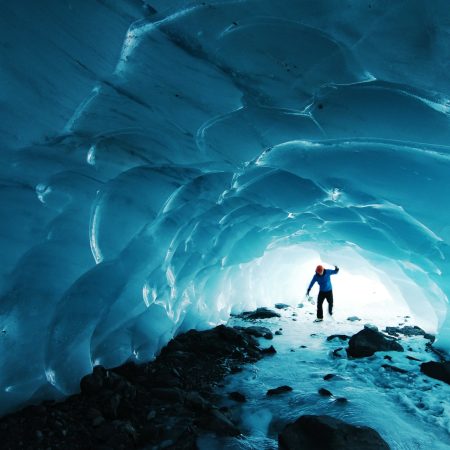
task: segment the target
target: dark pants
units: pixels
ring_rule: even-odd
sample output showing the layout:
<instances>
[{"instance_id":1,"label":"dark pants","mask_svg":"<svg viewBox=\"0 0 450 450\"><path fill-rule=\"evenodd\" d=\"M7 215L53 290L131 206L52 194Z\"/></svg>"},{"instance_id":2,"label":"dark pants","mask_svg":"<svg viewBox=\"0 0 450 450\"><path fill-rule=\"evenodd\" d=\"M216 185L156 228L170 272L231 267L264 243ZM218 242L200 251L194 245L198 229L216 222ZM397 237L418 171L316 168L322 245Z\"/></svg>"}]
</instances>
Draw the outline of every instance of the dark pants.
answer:
<instances>
[{"instance_id":1,"label":"dark pants","mask_svg":"<svg viewBox=\"0 0 450 450\"><path fill-rule=\"evenodd\" d=\"M320 291L318 295L317 304L317 318L322 319L323 319L323 304L325 299L327 300L328 304L328 310L330 315L332 315L333 305L333 294L332 290L328 291Z\"/></svg>"}]
</instances>

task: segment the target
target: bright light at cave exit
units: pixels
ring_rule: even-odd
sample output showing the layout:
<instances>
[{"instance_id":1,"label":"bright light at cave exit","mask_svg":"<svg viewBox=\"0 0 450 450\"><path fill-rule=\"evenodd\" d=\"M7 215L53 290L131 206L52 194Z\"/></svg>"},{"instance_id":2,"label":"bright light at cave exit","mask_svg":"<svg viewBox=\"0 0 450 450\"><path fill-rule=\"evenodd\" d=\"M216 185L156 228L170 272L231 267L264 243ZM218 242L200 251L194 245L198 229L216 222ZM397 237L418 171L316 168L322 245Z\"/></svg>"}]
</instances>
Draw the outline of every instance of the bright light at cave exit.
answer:
<instances>
[{"instance_id":1,"label":"bright light at cave exit","mask_svg":"<svg viewBox=\"0 0 450 450\"><path fill-rule=\"evenodd\" d=\"M366 259L349 246L327 251L320 251L299 245L269 250L260 258L249 263L240 265L239 279L235 279L235 292L231 295L246 299L244 309L249 309L260 306L272 306L276 303L285 303L295 307L301 302L307 305L305 293L319 263L332 270L336 264L340 269L339 273L331 277L334 296L334 320L344 320L351 316L356 316L367 322L380 326L399 324L405 316L409 316L409 324L419 326L430 332L436 332L438 325L437 317L430 305L427 292L407 276L395 262L388 260L374 263ZM319 290L317 282L312 289L311 293L315 302ZM326 301L323 310L327 311Z\"/></svg>"}]
</instances>

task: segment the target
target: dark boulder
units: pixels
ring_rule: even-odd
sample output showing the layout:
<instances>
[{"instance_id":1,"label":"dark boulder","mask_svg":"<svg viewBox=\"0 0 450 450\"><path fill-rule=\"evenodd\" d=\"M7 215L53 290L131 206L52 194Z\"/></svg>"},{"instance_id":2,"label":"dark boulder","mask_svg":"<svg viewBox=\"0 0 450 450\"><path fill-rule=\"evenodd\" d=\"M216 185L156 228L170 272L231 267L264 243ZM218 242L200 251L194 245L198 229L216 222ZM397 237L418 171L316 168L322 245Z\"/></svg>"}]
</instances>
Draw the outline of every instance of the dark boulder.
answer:
<instances>
[{"instance_id":1,"label":"dark boulder","mask_svg":"<svg viewBox=\"0 0 450 450\"><path fill-rule=\"evenodd\" d=\"M299 449L308 450L389 450L389 446L374 429L364 426L355 426L329 416L325 416L303 415L293 423L287 425L278 437L279 447L280 450L295 450Z\"/></svg>"},{"instance_id":2,"label":"dark boulder","mask_svg":"<svg viewBox=\"0 0 450 450\"><path fill-rule=\"evenodd\" d=\"M211 431L219 436L236 436L240 434L240 431L223 412L213 409L206 415L200 418L197 422L200 427L207 430Z\"/></svg>"},{"instance_id":3,"label":"dark boulder","mask_svg":"<svg viewBox=\"0 0 450 450\"><path fill-rule=\"evenodd\" d=\"M246 396L241 393L237 391L233 391L235 392L231 392L228 394L229 398L237 402L243 403L246 402Z\"/></svg>"},{"instance_id":4,"label":"dark boulder","mask_svg":"<svg viewBox=\"0 0 450 450\"><path fill-rule=\"evenodd\" d=\"M421 372L430 377L443 381L448 384L450 384L450 361L443 362L439 362L429 361L431 362L421 363L420 368Z\"/></svg>"},{"instance_id":5,"label":"dark boulder","mask_svg":"<svg viewBox=\"0 0 450 450\"><path fill-rule=\"evenodd\" d=\"M270 347L262 349L261 352L262 354L267 355L272 355L277 353L275 348L271 345Z\"/></svg>"},{"instance_id":6,"label":"dark boulder","mask_svg":"<svg viewBox=\"0 0 450 450\"><path fill-rule=\"evenodd\" d=\"M80 389L82 393L90 395L98 393L103 387L105 383L107 376L107 372L105 368L99 365L93 368L93 373L87 375L82 378L80 382Z\"/></svg>"},{"instance_id":7,"label":"dark boulder","mask_svg":"<svg viewBox=\"0 0 450 450\"><path fill-rule=\"evenodd\" d=\"M282 303L278 303L274 305L276 309L286 309L290 307L290 305Z\"/></svg>"},{"instance_id":8,"label":"dark boulder","mask_svg":"<svg viewBox=\"0 0 450 450\"><path fill-rule=\"evenodd\" d=\"M432 342L435 340L435 336L431 334L425 332L424 330L417 326L404 326L402 327L386 327L385 332L390 335L395 336L402 334L406 336L422 336Z\"/></svg>"},{"instance_id":9,"label":"dark boulder","mask_svg":"<svg viewBox=\"0 0 450 450\"><path fill-rule=\"evenodd\" d=\"M274 311L264 307L260 307L255 310L256 311L244 312L236 317L239 317L245 319L251 320L260 319L264 319L276 317L280 317L282 316L278 313Z\"/></svg>"},{"instance_id":10,"label":"dark boulder","mask_svg":"<svg viewBox=\"0 0 450 450\"><path fill-rule=\"evenodd\" d=\"M333 394L328 390L324 388L320 388L318 391L318 393L322 396L327 397L331 397Z\"/></svg>"},{"instance_id":11,"label":"dark boulder","mask_svg":"<svg viewBox=\"0 0 450 450\"><path fill-rule=\"evenodd\" d=\"M398 367L388 364L383 364L382 367L387 370L390 371L404 374L408 373L408 371L404 369L402 369Z\"/></svg>"},{"instance_id":12,"label":"dark boulder","mask_svg":"<svg viewBox=\"0 0 450 450\"><path fill-rule=\"evenodd\" d=\"M331 341L335 339L344 340L348 340L349 338L349 336L340 334L335 334L327 337L327 341Z\"/></svg>"},{"instance_id":13,"label":"dark boulder","mask_svg":"<svg viewBox=\"0 0 450 450\"><path fill-rule=\"evenodd\" d=\"M293 390L292 387L291 387L287 385L283 385L273 389L269 389L266 394L268 396L278 395L284 393L290 392Z\"/></svg>"},{"instance_id":14,"label":"dark boulder","mask_svg":"<svg viewBox=\"0 0 450 450\"><path fill-rule=\"evenodd\" d=\"M269 328L260 326L252 326L248 327L234 327L234 328L244 332L252 336L257 337L262 337L266 339L273 339L273 334Z\"/></svg>"},{"instance_id":15,"label":"dark boulder","mask_svg":"<svg viewBox=\"0 0 450 450\"><path fill-rule=\"evenodd\" d=\"M351 337L349 341L349 346L347 349L347 353L349 356L357 358L371 356L376 352L381 351L404 351L403 347L393 339L389 339L376 329L371 327L365 327L365 328Z\"/></svg>"}]
</instances>

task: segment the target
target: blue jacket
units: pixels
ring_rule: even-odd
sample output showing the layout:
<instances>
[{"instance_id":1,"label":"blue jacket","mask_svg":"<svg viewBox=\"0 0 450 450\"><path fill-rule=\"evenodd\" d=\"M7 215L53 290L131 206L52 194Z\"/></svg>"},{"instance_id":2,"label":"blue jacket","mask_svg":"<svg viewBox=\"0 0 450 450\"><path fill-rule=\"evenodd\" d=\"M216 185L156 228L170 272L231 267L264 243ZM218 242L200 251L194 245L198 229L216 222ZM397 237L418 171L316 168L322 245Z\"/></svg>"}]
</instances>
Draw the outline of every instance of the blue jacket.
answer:
<instances>
[{"instance_id":1,"label":"blue jacket","mask_svg":"<svg viewBox=\"0 0 450 450\"><path fill-rule=\"evenodd\" d=\"M317 272L313 277L307 290L308 294L315 282L319 283L320 291L327 292L332 290L332 286L330 278L331 275L336 274L339 272L339 268L337 267L336 266L335 270L325 269L322 275L318 275Z\"/></svg>"}]
</instances>

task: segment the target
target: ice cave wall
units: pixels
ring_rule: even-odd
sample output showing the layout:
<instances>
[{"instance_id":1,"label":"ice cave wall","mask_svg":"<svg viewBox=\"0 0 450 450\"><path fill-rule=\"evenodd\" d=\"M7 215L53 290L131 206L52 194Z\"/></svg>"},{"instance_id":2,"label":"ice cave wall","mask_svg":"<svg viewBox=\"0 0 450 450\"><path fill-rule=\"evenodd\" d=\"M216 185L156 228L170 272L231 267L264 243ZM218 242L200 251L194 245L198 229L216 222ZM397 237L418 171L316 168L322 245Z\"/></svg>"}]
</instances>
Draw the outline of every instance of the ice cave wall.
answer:
<instances>
[{"instance_id":1,"label":"ice cave wall","mask_svg":"<svg viewBox=\"0 0 450 450\"><path fill-rule=\"evenodd\" d=\"M30 0L1 5L1 164L0 391L1 413L13 409L32 398L55 397L76 391L79 379L96 364L117 365L128 359L148 360L176 333L193 327L206 328L227 319L230 312L282 297L287 278L298 279L298 291L304 294L299 269L316 260L337 258L345 271L357 275L372 270L403 297L416 317L426 317L439 333L437 346L450 350L450 319L448 315L450 218L449 147L449 41L450 11L446 1L331 0L149 1Z\"/></svg>"}]
</instances>

